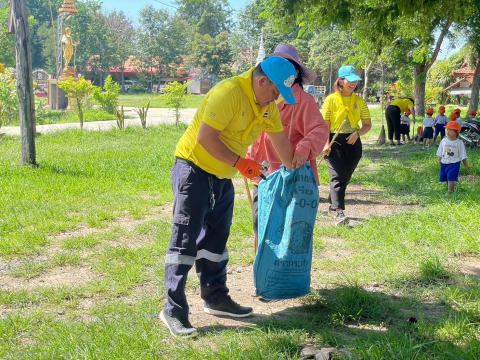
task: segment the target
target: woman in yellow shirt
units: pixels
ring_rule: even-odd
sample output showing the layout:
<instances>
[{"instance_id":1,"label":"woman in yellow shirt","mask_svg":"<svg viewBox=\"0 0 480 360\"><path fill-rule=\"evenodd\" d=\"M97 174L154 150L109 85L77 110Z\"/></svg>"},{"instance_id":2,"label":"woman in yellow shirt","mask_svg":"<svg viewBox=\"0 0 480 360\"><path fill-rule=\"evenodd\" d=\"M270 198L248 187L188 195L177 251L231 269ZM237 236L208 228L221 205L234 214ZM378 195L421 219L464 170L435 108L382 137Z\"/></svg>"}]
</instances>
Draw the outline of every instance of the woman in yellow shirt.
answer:
<instances>
[{"instance_id":1,"label":"woman in yellow shirt","mask_svg":"<svg viewBox=\"0 0 480 360\"><path fill-rule=\"evenodd\" d=\"M388 133L388 137L391 145L395 145L393 139L395 136L396 144L401 146L400 137L400 128L401 114L402 114L408 111L413 115L413 120L415 117L414 100L411 98L398 98L393 101L390 104L386 109L385 113L387 122Z\"/></svg>"},{"instance_id":2,"label":"woman in yellow shirt","mask_svg":"<svg viewBox=\"0 0 480 360\"><path fill-rule=\"evenodd\" d=\"M328 165L330 181L329 211L334 217L337 225L345 224L347 219L344 213L345 207L345 192L352 175L358 164L362 155L362 145L360 137L368 132L371 128L371 119L367 105L363 99L355 94L358 84L362 80L354 66L342 66L338 72L338 78L334 85L334 92L325 99L321 112L325 121L329 122L330 132L330 140L325 146L323 151ZM339 133L333 144L331 141L335 133Z\"/></svg>"}]
</instances>

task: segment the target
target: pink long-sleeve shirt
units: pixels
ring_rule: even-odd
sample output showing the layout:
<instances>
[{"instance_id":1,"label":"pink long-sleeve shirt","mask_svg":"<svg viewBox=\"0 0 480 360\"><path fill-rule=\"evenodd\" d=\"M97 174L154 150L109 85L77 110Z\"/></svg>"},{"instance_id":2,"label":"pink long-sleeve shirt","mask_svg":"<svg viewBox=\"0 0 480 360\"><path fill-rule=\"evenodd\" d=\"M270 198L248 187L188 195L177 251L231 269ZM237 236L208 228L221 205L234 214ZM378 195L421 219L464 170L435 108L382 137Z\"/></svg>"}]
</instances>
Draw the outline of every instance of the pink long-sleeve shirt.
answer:
<instances>
[{"instance_id":1,"label":"pink long-sleeve shirt","mask_svg":"<svg viewBox=\"0 0 480 360\"><path fill-rule=\"evenodd\" d=\"M313 97L304 91L300 85L296 84L292 88L296 101L296 105L288 105L283 101L278 104L284 129L296 152L300 153L309 159L311 167L317 183L319 183L317 171L316 158L322 151L329 136L329 130L328 125L324 120ZM282 164L275 150L266 133L262 133L255 143L250 147L247 156L261 164L266 159L270 164L269 172L279 169Z\"/></svg>"}]
</instances>

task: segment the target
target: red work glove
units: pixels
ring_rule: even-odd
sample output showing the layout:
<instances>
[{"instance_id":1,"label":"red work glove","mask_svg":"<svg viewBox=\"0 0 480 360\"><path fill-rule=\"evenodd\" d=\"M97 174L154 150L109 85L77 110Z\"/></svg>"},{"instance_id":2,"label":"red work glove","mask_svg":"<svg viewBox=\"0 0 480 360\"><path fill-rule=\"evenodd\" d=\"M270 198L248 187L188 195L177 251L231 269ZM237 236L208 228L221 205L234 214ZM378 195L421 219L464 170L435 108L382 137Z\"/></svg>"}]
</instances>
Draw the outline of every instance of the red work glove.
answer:
<instances>
[{"instance_id":1,"label":"red work glove","mask_svg":"<svg viewBox=\"0 0 480 360\"><path fill-rule=\"evenodd\" d=\"M234 165L235 168L245 177L251 179L253 179L260 176L261 174L261 165L260 165L253 160L239 157Z\"/></svg>"}]
</instances>

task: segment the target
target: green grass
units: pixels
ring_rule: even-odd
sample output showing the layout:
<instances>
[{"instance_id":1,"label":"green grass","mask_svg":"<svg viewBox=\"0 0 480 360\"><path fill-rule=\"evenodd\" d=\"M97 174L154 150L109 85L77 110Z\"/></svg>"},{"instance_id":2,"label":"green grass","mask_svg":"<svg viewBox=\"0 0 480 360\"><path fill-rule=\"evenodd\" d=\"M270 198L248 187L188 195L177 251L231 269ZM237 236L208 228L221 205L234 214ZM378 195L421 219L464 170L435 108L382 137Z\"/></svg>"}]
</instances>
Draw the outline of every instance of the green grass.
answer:
<instances>
[{"instance_id":1,"label":"green grass","mask_svg":"<svg viewBox=\"0 0 480 360\"><path fill-rule=\"evenodd\" d=\"M57 110L44 110L36 112L36 118L37 124L42 125L48 124L67 123L74 123L79 122L77 113L75 111ZM115 116L98 109L89 109L84 112L84 121L87 122L93 121L114 120ZM17 121L7 124L7 126L19 126L18 119Z\"/></svg>"},{"instance_id":2,"label":"green grass","mask_svg":"<svg viewBox=\"0 0 480 360\"><path fill-rule=\"evenodd\" d=\"M150 100L150 108L168 108L166 100L162 95L156 94L134 94L130 95L124 94L126 95L120 95L119 100L119 105L122 105L132 107L139 107L146 106ZM198 108L205 96L201 95L187 95L184 103L182 108Z\"/></svg>"},{"instance_id":3,"label":"green grass","mask_svg":"<svg viewBox=\"0 0 480 360\"><path fill-rule=\"evenodd\" d=\"M49 110L45 110L45 111L37 113L37 123L41 125L45 124L66 123L79 122L77 113L74 111L65 111ZM87 109L84 114L84 121L87 122L93 121L114 120L115 116L104 111L97 109Z\"/></svg>"},{"instance_id":4,"label":"green grass","mask_svg":"<svg viewBox=\"0 0 480 360\"><path fill-rule=\"evenodd\" d=\"M385 202L416 205L400 214L372 218L354 229L316 226L314 240L314 283L319 285L303 301L295 313L267 317L256 326L233 328L202 328L198 340L175 340L154 316L163 304L163 260L171 226L166 214L172 199L169 178L175 144L184 128L163 126L148 129L132 128L102 132L70 131L40 136L37 140L38 168L20 166L19 138L0 137L0 282L10 278L18 287L0 286L0 359L74 358L143 359L297 359L304 344L345 347L356 359L480 359L480 282L478 277L461 274L458 260L465 256L478 259L480 252L479 203L479 181L463 180L455 194L448 194L438 180L438 165L433 149L426 150L410 145L392 148L372 145L365 139L364 156L351 182L383 191ZM253 260L251 220L248 200L237 197L229 247L231 266L251 266ZM74 284L60 287L28 286L29 282L69 270L67 276L81 274ZM323 258L327 237L341 239L341 243L329 247L347 251L349 255L333 258ZM381 113L375 109L371 112L374 124L370 140L378 135ZM480 153L471 149L468 153L472 165L478 169ZM326 166L320 166L320 181L327 182ZM235 193L243 195L244 190L238 187Z\"/></svg>"}]
</instances>

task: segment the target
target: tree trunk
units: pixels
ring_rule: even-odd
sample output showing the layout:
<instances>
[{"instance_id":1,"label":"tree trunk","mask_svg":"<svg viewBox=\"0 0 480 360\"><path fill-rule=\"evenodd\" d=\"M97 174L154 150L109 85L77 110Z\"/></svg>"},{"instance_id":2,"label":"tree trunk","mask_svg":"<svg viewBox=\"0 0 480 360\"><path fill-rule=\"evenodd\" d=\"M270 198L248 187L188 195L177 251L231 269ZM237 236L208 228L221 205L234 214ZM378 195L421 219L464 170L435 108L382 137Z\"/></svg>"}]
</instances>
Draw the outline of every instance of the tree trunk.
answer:
<instances>
[{"instance_id":1,"label":"tree trunk","mask_svg":"<svg viewBox=\"0 0 480 360\"><path fill-rule=\"evenodd\" d=\"M16 34L16 62L17 84L17 92L19 103L19 112L21 132L22 150L22 163L28 165L36 165L35 136L35 113L33 89L32 66L32 61L29 34L28 20L26 9L25 0L11 0L13 16L13 28Z\"/></svg>"},{"instance_id":2,"label":"tree trunk","mask_svg":"<svg viewBox=\"0 0 480 360\"><path fill-rule=\"evenodd\" d=\"M416 64L414 69L415 87L415 111L416 115L424 116L425 106L425 101L426 79L426 74L427 70L425 64Z\"/></svg>"},{"instance_id":3,"label":"tree trunk","mask_svg":"<svg viewBox=\"0 0 480 360\"><path fill-rule=\"evenodd\" d=\"M369 75L369 71L373 63L373 61L370 61L369 63L366 61L365 71L364 82L363 94L362 95L363 99L367 102L368 98Z\"/></svg>"},{"instance_id":4,"label":"tree trunk","mask_svg":"<svg viewBox=\"0 0 480 360\"><path fill-rule=\"evenodd\" d=\"M437 39L433 53L431 59L427 62L419 64L415 64L414 70L415 88L415 111L416 115L424 116L425 106L425 99L426 81L427 73L430 68L436 60L440 51L442 43L450 28L452 24L452 20L448 20L442 29Z\"/></svg>"},{"instance_id":5,"label":"tree trunk","mask_svg":"<svg viewBox=\"0 0 480 360\"><path fill-rule=\"evenodd\" d=\"M124 67L122 67L121 72L121 92L124 93L125 93L125 80Z\"/></svg>"},{"instance_id":6,"label":"tree trunk","mask_svg":"<svg viewBox=\"0 0 480 360\"><path fill-rule=\"evenodd\" d=\"M480 84L480 53L475 65L476 66L475 71L473 77L472 89L471 94L470 109L477 111L478 107L479 96Z\"/></svg>"}]
</instances>

